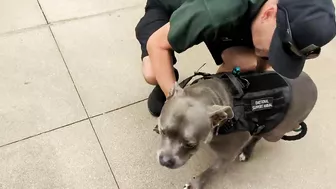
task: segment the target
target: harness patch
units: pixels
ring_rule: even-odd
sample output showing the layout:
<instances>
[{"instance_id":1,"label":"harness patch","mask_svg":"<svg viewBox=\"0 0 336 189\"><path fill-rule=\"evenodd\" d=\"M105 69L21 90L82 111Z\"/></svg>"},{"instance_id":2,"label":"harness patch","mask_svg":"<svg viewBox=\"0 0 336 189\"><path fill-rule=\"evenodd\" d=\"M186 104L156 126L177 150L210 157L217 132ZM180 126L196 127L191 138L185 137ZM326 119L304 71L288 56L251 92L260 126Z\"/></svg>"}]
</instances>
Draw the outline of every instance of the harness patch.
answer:
<instances>
[{"instance_id":1,"label":"harness patch","mask_svg":"<svg viewBox=\"0 0 336 189\"><path fill-rule=\"evenodd\" d=\"M253 112L258 111L269 109L272 109L273 107L273 97L267 97L269 98L264 98L260 99L252 100L251 101L252 110Z\"/></svg>"}]
</instances>

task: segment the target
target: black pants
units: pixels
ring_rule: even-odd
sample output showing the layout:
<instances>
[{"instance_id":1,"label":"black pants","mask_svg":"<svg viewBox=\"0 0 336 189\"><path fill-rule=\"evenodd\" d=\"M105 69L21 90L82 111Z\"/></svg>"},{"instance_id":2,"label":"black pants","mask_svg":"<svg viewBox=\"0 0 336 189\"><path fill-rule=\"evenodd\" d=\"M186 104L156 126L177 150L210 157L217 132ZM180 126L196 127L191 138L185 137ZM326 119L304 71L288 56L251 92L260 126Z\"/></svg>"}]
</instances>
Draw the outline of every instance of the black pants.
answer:
<instances>
[{"instance_id":1,"label":"black pants","mask_svg":"<svg viewBox=\"0 0 336 189\"><path fill-rule=\"evenodd\" d=\"M165 9L157 0L148 0L145 9L145 14L140 20L135 29L136 35L137 40L139 41L142 53L141 54L141 59L149 55L146 48L147 42L149 38L155 31L159 29L167 23L168 23L171 16L173 12ZM216 64L219 65L223 63L221 55L224 50L231 47L236 46L247 46L241 42L231 41L224 41L219 39L210 42L204 41L210 52ZM176 62L176 58L173 51L170 51L173 59L173 64L177 63Z\"/></svg>"}]
</instances>

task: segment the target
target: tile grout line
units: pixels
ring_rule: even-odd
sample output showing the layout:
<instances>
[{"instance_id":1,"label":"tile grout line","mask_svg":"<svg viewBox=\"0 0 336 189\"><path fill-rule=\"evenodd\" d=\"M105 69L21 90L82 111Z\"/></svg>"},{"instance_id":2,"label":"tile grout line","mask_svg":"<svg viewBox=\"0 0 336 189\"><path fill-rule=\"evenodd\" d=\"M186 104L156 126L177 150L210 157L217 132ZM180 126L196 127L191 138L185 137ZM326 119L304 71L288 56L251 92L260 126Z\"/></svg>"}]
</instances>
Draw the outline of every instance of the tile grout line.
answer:
<instances>
[{"instance_id":1,"label":"tile grout line","mask_svg":"<svg viewBox=\"0 0 336 189\"><path fill-rule=\"evenodd\" d=\"M59 24L83 19L92 18L109 14L113 14L119 11L121 11L136 8L141 6L141 4L136 5L132 6L125 7L113 10L103 12L94 14L77 17L75 17L67 19L59 20L54 22L50 22L48 21L44 12L39 2L39 0L37 0L39 6L47 23L45 24L41 24L34 26L19 29L5 32L4 33L0 33L0 37L3 36L19 33L23 32L40 28L52 25Z\"/></svg>"},{"instance_id":2,"label":"tile grout line","mask_svg":"<svg viewBox=\"0 0 336 189\"><path fill-rule=\"evenodd\" d=\"M0 33L0 37L2 37L15 34L19 34L24 32L33 30L49 26L49 24L38 24L40 25L30 26L32 27L23 28L15 30L9 31L2 33Z\"/></svg>"},{"instance_id":3,"label":"tile grout line","mask_svg":"<svg viewBox=\"0 0 336 189\"><path fill-rule=\"evenodd\" d=\"M57 48L59 52L65 66L68 72L70 78L72 82L77 94L85 112L87 117L86 120L89 120L91 127L99 144L101 150L103 154L109 168L111 172L113 178L115 182L118 189L120 189L118 182L112 169L105 152L100 141L97 133L94 127L90 117L83 101L81 97L77 87L69 69L66 62L62 52L57 41L45 14L39 2L39 0L37 0L38 3L41 10L46 21L50 32L53 38Z\"/></svg>"},{"instance_id":4,"label":"tile grout line","mask_svg":"<svg viewBox=\"0 0 336 189\"><path fill-rule=\"evenodd\" d=\"M90 117L90 118L94 118L107 114L123 109L134 105L138 104L147 100L147 98L143 99L142 99L126 105L122 106L119 107L105 112L101 113L91 116Z\"/></svg>"},{"instance_id":5,"label":"tile grout line","mask_svg":"<svg viewBox=\"0 0 336 189\"><path fill-rule=\"evenodd\" d=\"M49 22L42 7L39 0L36 0L42 13L45 20L47 24L48 26L49 24Z\"/></svg>"},{"instance_id":6,"label":"tile grout line","mask_svg":"<svg viewBox=\"0 0 336 189\"><path fill-rule=\"evenodd\" d=\"M72 82L77 94L85 112L87 117L87 119L90 123L92 129L94 133L99 144L101 150L109 168L113 178L115 182L118 189L120 189L118 182L107 157L102 145L97 133L94 127L90 117L83 101L81 97L77 87L69 69L66 62L61 50L53 32L49 24L49 29L53 38L57 48L59 52L65 66L68 72L70 78Z\"/></svg>"},{"instance_id":7,"label":"tile grout line","mask_svg":"<svg viewBox=\"0 0 336 189\"><path fill-rule=\"evenodd\" d=\"M64 128L68 127L81 122L88 120L90 118L86 118L79 120L59 127L58 127L36 134L20 139L6 144L0 145L0 148L7 146L23 141L27 140L31 138L35 138L34 137L49 133L53 131L54 131Z\"/></svg>"},{"instance_id":8,"label":"tile grout line","mask_svg":"<svg viewBox=\"0 0 336 189\"><path fill-rule=\"evenodd\" d=\"M18 140L0 145L0 148L8 146L19 142L27 140L34 137L49 133L50 132L54 131L71 126L78 123L89 120L90 119L105 115L128 107L135 105L144 101L148 99L146 97L145 99L139 100L137 101L123 106L98 114L82 119L66 124L62 126L58 127L32 135Z\"/></svg>"},{"instance_id":9,"label":"tile grout line","mask_svg":"<svg viewBox=\"0 0 336 189\"><path fill-rule=\"evenodd\" d=\"M108 14L112 14L116 13L120 11L131 9L137 8L141 6L143 4L136 4L138 5L134 5L125 7L117 8L119 9L110 10L102 12L89 15L87 15L76 17L60 20L55 21L50 23L51 25L56 24L64 23L72 21L79 20L83 19L96 17Z\"/></svg>"}]
</instances>

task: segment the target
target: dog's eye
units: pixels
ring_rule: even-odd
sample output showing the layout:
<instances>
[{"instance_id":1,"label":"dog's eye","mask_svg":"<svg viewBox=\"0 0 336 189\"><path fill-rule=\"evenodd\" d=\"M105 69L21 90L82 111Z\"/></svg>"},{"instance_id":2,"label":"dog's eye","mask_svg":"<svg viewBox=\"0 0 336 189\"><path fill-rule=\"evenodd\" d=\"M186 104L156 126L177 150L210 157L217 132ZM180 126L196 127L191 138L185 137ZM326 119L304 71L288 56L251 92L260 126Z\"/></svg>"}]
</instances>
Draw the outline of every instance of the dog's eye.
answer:
<instances>
[{"instance_id":1,"label":"dog's eye","mask_svg":"<svg viewBox=\"0 0 336 189\"><path fill-rule=\"evenodd\" d=\"M189 142L185 143L182 145L186 148L190 148L188 149L195 148L197 144L193 143L189 143L191 142L187 143Z\"/></svg>"}]
</instances>

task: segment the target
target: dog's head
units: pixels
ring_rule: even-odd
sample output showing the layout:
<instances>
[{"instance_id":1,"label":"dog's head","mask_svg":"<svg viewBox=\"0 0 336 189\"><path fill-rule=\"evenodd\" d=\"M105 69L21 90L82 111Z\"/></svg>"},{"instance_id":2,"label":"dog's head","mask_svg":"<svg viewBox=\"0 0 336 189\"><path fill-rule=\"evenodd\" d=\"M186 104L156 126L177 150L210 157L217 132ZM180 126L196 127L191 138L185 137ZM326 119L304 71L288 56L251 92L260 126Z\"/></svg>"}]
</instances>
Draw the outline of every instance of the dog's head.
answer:
<instances>
[{"instance_id":1,"label":"dog's head","mask_svg":"<svg viewBox=\"0 0 336 189\"><path fill-rule=\"evenodd\" d=\"M158 151L158 159L161 165L173 169L183 166L197 150L201 142L208 142L212 140L213 127L233 117L233 112L230 106L224 106L214 105L208 106L200 102L196 99L186 95L183 89L176 83L171 91L164 106L163 106L161 114L158 120L158 129L161 136L161 145Z\"/></svg>"}]
</instances>

